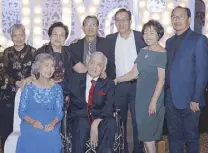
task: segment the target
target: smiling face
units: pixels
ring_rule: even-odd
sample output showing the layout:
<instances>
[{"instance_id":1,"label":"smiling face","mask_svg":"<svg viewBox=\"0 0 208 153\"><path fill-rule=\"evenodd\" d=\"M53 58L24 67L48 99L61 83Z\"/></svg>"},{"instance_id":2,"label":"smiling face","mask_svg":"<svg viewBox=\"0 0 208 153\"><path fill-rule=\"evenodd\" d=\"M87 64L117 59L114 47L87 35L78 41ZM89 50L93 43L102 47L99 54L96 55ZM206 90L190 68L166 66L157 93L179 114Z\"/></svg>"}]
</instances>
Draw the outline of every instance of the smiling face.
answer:
<instances>
[{"instance_id":1,"label":"smiling face","mask_svg":"<svg viewBox=\"0 0 208 153\"><path fill-rule=\"evenodd\" d=\"M22 30L24 29L18 28L14 30L11 36L12 40L14 44L14 46L19 47L23 46L25 42L26 36L24 31Z\"/></svg>"},{"instance_id":2,"label":"smiling face","mask_svg":"<svg viewBox=\"0 0 208 153\"><path fill-rule=\"evenodd\" d=\"M62 27L55 27L52 31L50 38L50 39L52 46L56 46L54 47L59 48L64 45L66 37L66 32L64 28Z\"/></svg>"},{"instance_id":3,"label":"smiling face","mask_svg":"<svg viewBox=\"0 0 208 153\"><path fill-rule=\"evenodd\" d=\"M144 30L143 38L144 38L145 43L149 46L151 46L157 44L159 39L158 35L154 27L150 26L152 27L148 27L148 25Z\"/></svg>"},{"instance_id":4,"label":"smiling face","mask_svg":"<svg viewBox=\"0 0 208 153\"><path fill-rule=\"evenodd\" d=\"M188 29L190 25L190 18L188 16L186 9L182 8L177 8L172 12L171 19L172 25L174 30L178 33L180 33L178 34L182 33Z\"/></svg>"},{"instance_id":5,"label":"smiling face","mask_svg":"<svg viewBox=\"0 0 208 153\"><path fill-rule=\"evenodd\" d=\"M84 21L83 30L86 36L92 36L90 37L94 36L97 36L98 32L98 24L96 19L94 18L87 18L85 22Z\"/></svg>"},{"instance_id":6,"label":"smiling face","mask_svg":"<svg viewBox=\"0 0 208 153\"><path fill-rule=\"evenodd\" d=\"M117 29L119 33L124 34L129 32L130 30L131 25L131 21L129 16L127 12L119 12L115 17L115 24Z\"/></svg>"},{"instance_id":7,"label":"smiling face","mask_svg":"<svg viewBox=\"0 0 208 153\"><path fill-rule=\"evenodd\" d=\"M55 70L55 65L53 64L55 64L53 60L51 59L46 59L40 62L39 74L40 72L40 77L47 79L50 79L52 76Z\"/></svg>"},{"instance_id":8,"label":"smiling face","mask_svg":"<svg viewBox=\"0 0 208 153\"><path fill-rule=\"evenodd\" d=\"M99 77L101 74L101 73L105 71L105 60L103 55L101 54L96 54L92 56L91 56L88 62L87 66L88 70L88 74L93 78Z\"/></svg>"}]
</instances>

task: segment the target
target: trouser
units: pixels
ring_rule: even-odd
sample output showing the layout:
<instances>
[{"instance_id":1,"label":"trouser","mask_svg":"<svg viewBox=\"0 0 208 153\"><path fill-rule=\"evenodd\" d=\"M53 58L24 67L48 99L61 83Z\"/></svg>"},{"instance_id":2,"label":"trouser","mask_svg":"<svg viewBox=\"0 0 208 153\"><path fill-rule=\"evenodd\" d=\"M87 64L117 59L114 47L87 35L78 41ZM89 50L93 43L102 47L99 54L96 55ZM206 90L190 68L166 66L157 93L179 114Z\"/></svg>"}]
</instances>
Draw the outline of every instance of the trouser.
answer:
<instances>
[{"instance_id":1,"label":"trouser","mask_svg":"<svg viewBox=\"0 0 208 153\"><path fill-rule=\"evenodd\" d=\"M120 111L121 117L124 123L124 152L127 153L128 153L127 133L127 122L128 106L130 103L130 110L132 119L133 135L133 142L134 144L133 153L143 153L143 143L138 140L138 136L136 120L135 111L135 106L136 88L136 82L131 84L125 83L118 84L116 87L115 94L115 107L119 109L120 109Z\"/></svg>"},{"instance_id":2,"label":"trouser","mask_svg":"<svg viewBox=\"0 0 208 153\"><path fill-rule=\"evenodd\" d=\"M187 146L186 151L188 153L200 153L200 137L198 128L200 112L193 112L189 107L185 109L177 109L172 102L170 91L167 91L165 97L166 112L166 116L168 131L169 147L170 153L184 153L184 144L188 145Z\"/></svg>"},{"instance_id":3,"label":"trouser","mask_svg":"<svg viewBox=\"0 0 208 153\"><path fill-rule=\"evenodd\" d=\"M107 117L101 121L98 127L98 147L96 148L96 152L99 153L113 153L113 146L115 139L116 127L116 123L115 118L111 117ZM88 118L79 118L79 117L72 121L72 153L84 153L86 149L86 141L89 140L90 136L90 126Z\"/></svg>"}]
</instances>

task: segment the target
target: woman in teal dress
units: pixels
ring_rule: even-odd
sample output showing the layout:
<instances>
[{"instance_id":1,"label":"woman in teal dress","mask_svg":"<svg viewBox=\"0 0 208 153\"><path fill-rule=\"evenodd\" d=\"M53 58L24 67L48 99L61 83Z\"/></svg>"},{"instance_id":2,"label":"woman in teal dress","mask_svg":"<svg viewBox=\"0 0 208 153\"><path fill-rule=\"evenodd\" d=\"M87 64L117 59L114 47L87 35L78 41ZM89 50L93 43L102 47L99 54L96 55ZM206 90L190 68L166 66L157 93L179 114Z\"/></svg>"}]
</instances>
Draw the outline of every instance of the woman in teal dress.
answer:
<instances>
[{"instance_id":1,"label":"woman in teal dress","mask_svg":"<svg viewBox=\"0 0 208 153\"><path fill-rule=\"evenodd\" d=\"M136 99L135 110L136 108L136 118L138 129L138 139L144 142L145 149L146 153L156 153L156 148L155 141L161 138L162 134L164 117L165 112L164 103L164 82L165 78L166 54L165 50L158 42L164 33L164 29L159 22L154 20L151 20L144 25L142 31L144 40L148 47L141 49L135 62L135 64L131 71L125 75L115 79L115 83L119 82L128 81L137 78Z\"/></svg>"},{"instance_id":2,"label":"woman in teal dress","mask_svg":"<svg viewBox=\"0 0 208 153\"><path fill-rule=\"evenodd\" d=\"M29 84L26 84L22 92L20 102L19 111L19 115L21 119L20 132L20 136L17 143L16 153L60 153L62 145L60 133L60 122L63 116L62 110L63 104L63 95L62 90L60 85L56 84L50 80L54 72L54 68L55 60L51 55L44 53L37 55L35 62L33 63L31 72L36 78L36 80Z\"/></svg>"}]
</instances>

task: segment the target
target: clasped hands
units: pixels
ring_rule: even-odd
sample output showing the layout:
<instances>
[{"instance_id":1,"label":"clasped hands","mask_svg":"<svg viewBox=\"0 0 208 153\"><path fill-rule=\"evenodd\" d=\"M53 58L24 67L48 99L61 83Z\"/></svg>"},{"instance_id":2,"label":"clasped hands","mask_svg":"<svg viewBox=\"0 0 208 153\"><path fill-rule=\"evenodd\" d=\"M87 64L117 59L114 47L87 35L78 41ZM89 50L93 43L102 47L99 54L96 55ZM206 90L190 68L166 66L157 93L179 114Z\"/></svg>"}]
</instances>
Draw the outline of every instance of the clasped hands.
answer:
<instances>
[{"instance_id":1,"label":"clasped hands","mask_svg":"<svg viewBox=\"0 0 208 153\"><path fill-rule=\"evenodd\" d=\"M32 125L35 129L36 128L46 131L44 132L49 132L53 130L55 125L52 123L50 123L46 125L45 126L44 128L40 121L34 120L36 121L33 121Z\"/></svg>"}]
</instances>

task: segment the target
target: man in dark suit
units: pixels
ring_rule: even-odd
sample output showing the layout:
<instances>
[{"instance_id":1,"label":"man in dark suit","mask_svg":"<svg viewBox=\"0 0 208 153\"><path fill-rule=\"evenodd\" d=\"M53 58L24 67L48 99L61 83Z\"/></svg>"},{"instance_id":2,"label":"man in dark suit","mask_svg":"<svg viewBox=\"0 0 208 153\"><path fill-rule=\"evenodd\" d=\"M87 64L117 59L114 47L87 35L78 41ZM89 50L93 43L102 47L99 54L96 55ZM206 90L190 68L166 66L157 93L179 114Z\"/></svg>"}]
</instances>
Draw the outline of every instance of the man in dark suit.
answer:
<instances>
[{"instance_id":1,"label":"man in dark suit","mask_svg":"<svg viewBox=\"0 0 208 153\"><path fill-rule=\"evenodd\" d=\"M107 63L107 59L102 52L93 52L89 57L87 61L87 65L88 73L74 74L72 78L68 78L64 79L64 84L65 82L67 88L63 90L68 90L70 98L70 111L72 131L72 153L84 153L86 148L85 142L90 138L92 145L97 147L96 149L97 153L112 153L115 136L116 128L116 124L115 119L113 116L113 109L114 97L115 85L112 79L101 79L100 76L103 71L104 73Z\"/></svg>"},{"instance_id":2,"label":"man in dark suit","mask_svg":"<svg viewBox=\"0 0 208 153\"><path fill-rule=\"evenodd\" d=\"M111 34L106 37L109 42L110 50L111 48L109 55L110 53L108 60L109 60L111 64L111 68L112 76L117 77L121 76L127 73L131 70L134 65L134 62L141 48L145 46L141 33L130 29L131 23L131 12L126 10L127 9L121 9L116 12L115 17L115 21L118 32L114 34ZM136 83L136 79L134 80L123 82L121 83L116 86L115 97L116 97L115 106L121 110L121 115L124 122L125 130L125 153L129 152L128 151L128 145L126 139L127 114L128 110L128 106L130 103L130 108L132 119L133 132L134 146L133 153L142 153L143 151L143 144L141 144L138 140L138 135L136 122L135 115L135 105Z\"/></svg>"},{"instance_id":3,"label":"man in dark suit","mask_svg":"<svg viewBox=\"0 0 208 153\"><path fill-rule=\"evenodd\" d=\"M204 90L207 82L208 76L208 41L206 37L200 34L193 32L190 28L190 23L191 13L189 9L179 6L172 11L171 17L172 25L177 34L167 40L166 45L168 59L167 63L166 74L166 97L165 101L166 105L166 114L168 130L169 146L171 153L184 153L184 142L187 146L187 153L200 153L200 146L199 141L200 139L198 127L200 112L201 108L205 105L204 98Z\"/></svg>"},{"instance_id":4,"label":"man in dark suit","mask_svg":"<svg viewBox=\"0 0 208 153\"><path fill-rule=\"evenodd\" d=\"M85 36L84 38L79 40L75 43L73 43L70 45L70 49L73 55L75 56L76 60L78 60L85 64L86 64L87 59L89 56L91 54L96 51L99 51L103 53L107 58L108 60L109 56L109 46L105 38L101 37L98 36L99 20L94 16L87 16L83 21L83 30L85 34ZM111 71L112 66L111 65L111 61L108 61L107 67L106 69L107 75L108 77L113 79L114 76L112 75Z\"/></svg>"}]
</instances>

